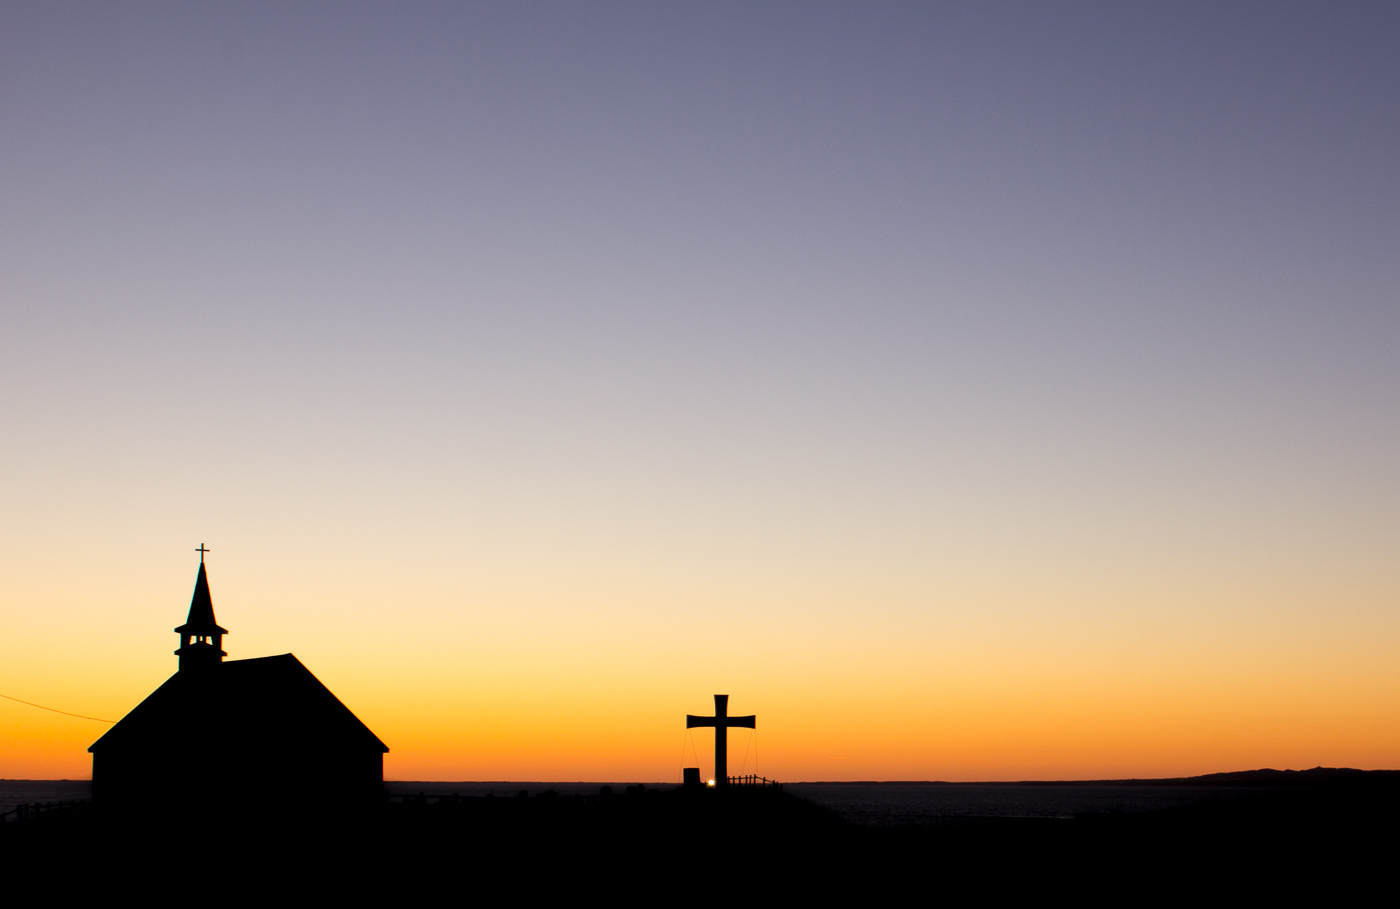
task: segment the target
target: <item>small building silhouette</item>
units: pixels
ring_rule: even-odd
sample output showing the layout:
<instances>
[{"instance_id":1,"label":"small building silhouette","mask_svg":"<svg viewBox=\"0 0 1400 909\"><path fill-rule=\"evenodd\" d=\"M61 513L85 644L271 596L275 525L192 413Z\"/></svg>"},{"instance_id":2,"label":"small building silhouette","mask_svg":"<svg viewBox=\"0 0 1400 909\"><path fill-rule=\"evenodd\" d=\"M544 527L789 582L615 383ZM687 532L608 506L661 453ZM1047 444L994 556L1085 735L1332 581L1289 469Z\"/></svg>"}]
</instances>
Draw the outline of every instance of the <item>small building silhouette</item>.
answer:
<instances>
[{"instance_id":1,"label":"small building silhouette","mask_svg":"<svg viewBox=\"0 0 1400 909\"><path fill-rule=\"evenodd\" d=\"M383 791L383 755L389 749L292 654L225 662L221 643L227 630L216 624L205 567L201 562L187 622L174 630L181 636L178 671L93 744L93 803L105 812L150 809L207 812L246 809L268 802L317 810L373 805Z\"/></svg>"}]
</instances>

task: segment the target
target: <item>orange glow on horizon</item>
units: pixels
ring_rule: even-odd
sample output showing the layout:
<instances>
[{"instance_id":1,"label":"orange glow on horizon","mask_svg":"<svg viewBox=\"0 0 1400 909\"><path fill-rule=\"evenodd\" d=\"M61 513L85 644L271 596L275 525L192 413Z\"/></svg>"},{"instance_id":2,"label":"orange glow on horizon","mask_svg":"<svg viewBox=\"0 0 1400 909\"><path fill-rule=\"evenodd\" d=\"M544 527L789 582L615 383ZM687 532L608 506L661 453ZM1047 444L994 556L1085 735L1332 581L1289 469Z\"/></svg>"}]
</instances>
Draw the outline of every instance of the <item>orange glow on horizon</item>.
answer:
<instances>
[{"instance_id":1,"label":"orange glow on horizon","mask_svg":"<svg viewBox=\"0 0 1400 909\"><path fill-rule=\"evenodd\" d=\"M1278 642L1228 655L1197 646L1185 660L1177 643L1144 644L1132 658L1109 657L1087 645L1072 649L1019 647L976 651L969 640L959 658L922 662L916 642L877 639L869 630L844 636L839 647L766 635L723 649L724 634L700 631L692 644L666 652L669 629L654 629L641 639L594 634L561 620L561 627L525 640L473 644L471 635L325 641L303 634L296 654L388 744L386 779L678 781L682 765L711 770L712 731L683 729L685 713L707 713L715 691L731 694L731 713L757 713L759 729L730 732L730 771L786 780L897 779L986 780L1163 777L1265 767L1354 766L1371 769L1396 766L1400 748L1400 687L1379 643L1372 659L1357 649L1330 654L1314 640L1309 648ZM78 666L32 653L23 673L12 667L5 682L39 704L119 718L175 669L159 630L138 636L160 649L143 653L132 643L100 653L90 648ZM5 778L86 778L91 770L86 748L107 726L0 700L0 764ZM219 616L230 629L231 658L257 655L233 644L254 622ZM844 665L831 659L841 649L854 656Z\"/></svg>"}]
</instances>

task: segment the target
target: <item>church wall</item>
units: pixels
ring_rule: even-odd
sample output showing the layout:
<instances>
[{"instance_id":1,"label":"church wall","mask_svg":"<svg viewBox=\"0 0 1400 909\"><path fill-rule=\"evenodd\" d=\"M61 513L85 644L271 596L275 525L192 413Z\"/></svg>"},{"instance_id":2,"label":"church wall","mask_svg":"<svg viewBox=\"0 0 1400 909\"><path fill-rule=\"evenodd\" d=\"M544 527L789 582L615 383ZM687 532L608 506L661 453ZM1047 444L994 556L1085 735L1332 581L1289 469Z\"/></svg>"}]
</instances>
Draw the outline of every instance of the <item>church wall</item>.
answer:
<instances>
[{"instance_id":1,"label":"church wall","mask_svg":"<svg viewBox=\"0 0 1400 909\"><path fill-rule=\"evenodd\" d=\"M266 749L106 749L93 755L93 801L99 811L118 815L169 811L217 813L274 808L280 811L305 809L362 808L377 804L383 790L383 756L378 751L336 751L274 747Z\"/></svg>"}]
</instances>

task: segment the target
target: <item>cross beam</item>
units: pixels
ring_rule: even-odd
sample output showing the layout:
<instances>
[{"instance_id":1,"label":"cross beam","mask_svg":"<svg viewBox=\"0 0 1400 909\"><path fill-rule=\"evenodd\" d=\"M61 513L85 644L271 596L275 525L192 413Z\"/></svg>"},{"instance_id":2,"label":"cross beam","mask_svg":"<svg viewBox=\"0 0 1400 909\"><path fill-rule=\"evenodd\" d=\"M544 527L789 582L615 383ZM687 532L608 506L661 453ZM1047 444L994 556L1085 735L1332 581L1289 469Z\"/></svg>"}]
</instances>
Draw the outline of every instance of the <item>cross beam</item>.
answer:
<instances>
[{"instance_id":1,"label":"cross beam","mask_svg":"<svg viewBox=\"0 0 1400 909\"><path fill-rule=\"evenodd\" d=\"M756 715L733 717L727 716L727 704L729 696L716 694L714 698L715 702L715 715L711 717L686 715L686 728L711 727L715 728L715 786L720 787L728 787L727 768L727 728L734 727L756 729Z\"/></svg>"}]
</instances>

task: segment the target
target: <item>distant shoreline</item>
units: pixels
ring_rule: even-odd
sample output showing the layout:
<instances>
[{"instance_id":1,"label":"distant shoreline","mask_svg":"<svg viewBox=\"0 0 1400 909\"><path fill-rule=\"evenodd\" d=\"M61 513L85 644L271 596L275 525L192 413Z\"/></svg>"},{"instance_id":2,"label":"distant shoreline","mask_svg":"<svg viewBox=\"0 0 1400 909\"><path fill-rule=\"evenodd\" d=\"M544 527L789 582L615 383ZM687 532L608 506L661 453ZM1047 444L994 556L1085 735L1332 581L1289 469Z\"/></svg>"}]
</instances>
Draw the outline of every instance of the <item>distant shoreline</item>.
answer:
<instances>
[{"instance_id":1,"label":"distant shoreline","mask_svg":"<svg viewBox=\"0 0 1400 909\"><path fill-rule=\"evenodd\" d=\"M1390 779L1400 783L1400 770L1315 767L1304 770L1278 770L1269 768L1253 770L1223 772L1185 777L1049 780L974 780L960 781L938 780L791 780L784 783L793 785L1008 786L1260 786L1332 784L1351 781ZM614 780L521 780L385 779L385 786L424 785L503 786L598 786L641 785L661 787L679 785L678 781ZM91 783L91 777L54 779L0 778L0 783Z\"/></svg>"}]
</instances>

